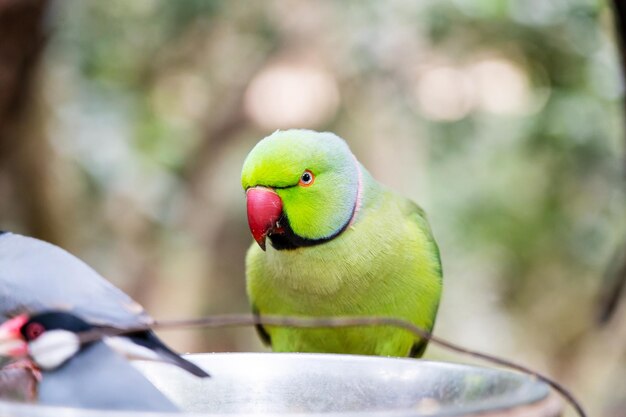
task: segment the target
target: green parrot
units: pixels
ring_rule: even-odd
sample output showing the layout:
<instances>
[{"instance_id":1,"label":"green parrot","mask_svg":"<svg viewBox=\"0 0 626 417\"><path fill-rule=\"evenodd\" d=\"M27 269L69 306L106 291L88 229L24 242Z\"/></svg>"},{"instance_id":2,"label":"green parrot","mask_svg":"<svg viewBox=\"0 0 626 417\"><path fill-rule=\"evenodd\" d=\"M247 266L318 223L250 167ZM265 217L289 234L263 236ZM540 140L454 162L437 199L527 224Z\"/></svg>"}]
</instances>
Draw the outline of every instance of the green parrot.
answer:
<instances>
[{"instance_id":1,"label":"green parrot","mask_svg":"<svg viewBox=\"0 0 626 417\"><path fill-rule=\"evenodd\" d=\"M413 202L394 193L377 182L357 160L345 142L333 133L295 129L276 132L260 141L247 156L242 169L242 186L246 192L248 221L255 243L248 249L246 260L247 291L254 312L263 315L327 316L389 316L407 320L424 329L432 329L438 308L442 287L442 272L439 251L422 209ZM365 327L309 329L258 325L259 336L276 352L313 352L420 357L428 343L403 329L389 327Z\"/></svg>"}]
</instances>

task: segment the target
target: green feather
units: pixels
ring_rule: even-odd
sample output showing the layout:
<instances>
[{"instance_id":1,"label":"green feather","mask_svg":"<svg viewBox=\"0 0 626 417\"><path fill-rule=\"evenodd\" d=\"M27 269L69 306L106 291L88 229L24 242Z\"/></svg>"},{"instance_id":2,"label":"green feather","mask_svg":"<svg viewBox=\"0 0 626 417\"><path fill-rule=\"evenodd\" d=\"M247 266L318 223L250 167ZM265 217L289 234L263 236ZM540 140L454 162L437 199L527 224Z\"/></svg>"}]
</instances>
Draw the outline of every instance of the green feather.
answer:
<instances>
[{"instance_id":1,"label":"green feather","mask_svg":"<svg viewBox=\"0 0 626 417\"><path fill-rule=\"evenodd\" d=\"M258 313L306 316L344 316L367 315L391 316L406 319L427 330L433 329L442 287L442 274L439 252L423 212L416 204L388 190L375 181L356 161L343 141L332 134L298 130L278 132L260 142L247 158L242 175L242 186L290 187L275 189L283 201L283 208L295 233L308 239L334 235L350 221L356 204L360 206L349 227L324 243L287 250L276 250L269 243L265 252L254 243L248 251L246 260L248 296ZM370 327L331 329L299 329L268 326L265 330L275 351L326 352L401 356L421 355L426 344L405 330L387 327ZM307 188L296 186L303 169L311 169L316 175L315 183ZM360 202L357 203L359 182L361 186Z\"/></svg>"}]
</instances>

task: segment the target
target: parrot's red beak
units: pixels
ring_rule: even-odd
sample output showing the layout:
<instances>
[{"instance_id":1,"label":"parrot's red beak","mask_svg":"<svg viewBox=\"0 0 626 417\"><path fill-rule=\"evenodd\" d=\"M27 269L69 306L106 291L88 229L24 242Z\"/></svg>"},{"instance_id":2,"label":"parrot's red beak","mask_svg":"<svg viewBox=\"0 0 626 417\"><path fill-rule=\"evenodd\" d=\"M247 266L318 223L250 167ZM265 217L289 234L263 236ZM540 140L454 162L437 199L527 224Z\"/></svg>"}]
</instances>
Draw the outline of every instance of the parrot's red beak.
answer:
<instances>
[{"instance_id":1,"label":"parrot's red beak","mask_svg":"<svg viewBox=\"0 0 626 417\"><path fill-rule=\"evenodd\" d=\"M261 248L265 251L265 241L268 234L273 231L279 228L277 223L282 213L282 201L278 195L271 189L263 187L254 187L246 190L247 204L247 212L249 227L254 238Z\"/></svg>"},{"instance_id":2,"label":"parrot's red beak","mask_svg":"<svg viewBox=\"0 0 626 417\"><path fill-rule=\"evenodd\" d=\"M24 324L28 321L28 315L19 315L3 323L0 327L0 356L17 357L25 356L28 352L28 346L22 336L20 330Z\"/></svg>"}]
</instances>

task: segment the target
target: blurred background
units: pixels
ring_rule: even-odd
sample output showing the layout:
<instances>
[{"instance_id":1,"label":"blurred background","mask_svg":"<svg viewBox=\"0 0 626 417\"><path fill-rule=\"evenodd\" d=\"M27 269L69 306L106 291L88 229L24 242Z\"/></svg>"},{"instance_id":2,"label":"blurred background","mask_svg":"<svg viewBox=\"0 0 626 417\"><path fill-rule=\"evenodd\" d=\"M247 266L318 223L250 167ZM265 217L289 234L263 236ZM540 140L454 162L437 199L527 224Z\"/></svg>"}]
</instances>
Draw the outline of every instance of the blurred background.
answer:
<instances>
[{"instance_id":1,"label":"blurred background","mask_svg":"<svg viewBox=\"0 0 626 417\"><path fill-rule=\"evenodd\" d=\"M252 240L246 223L244 193L238 180L243 159L257 141L277 129L300 127L333 131L347 140L356 155L381 182L420 203L427 211L444 260L445 288L435 333L465 346L508 357L554 376L578 394L593 416L626 416L626 302L601 324L597 317L619 271L626 228L623 157L625 150L623 87L612 9L599 0L508 0L330 1L0 0L0 228L40 237L70 250L141 302L158 319L250 311L245 295L244 254ZM264 350L252 328L217 331L182 330L162 332L167 341L182 351L245 351ZM432 346L425 357L440 360L468 361Z\"/></svg>"}]
</instances>

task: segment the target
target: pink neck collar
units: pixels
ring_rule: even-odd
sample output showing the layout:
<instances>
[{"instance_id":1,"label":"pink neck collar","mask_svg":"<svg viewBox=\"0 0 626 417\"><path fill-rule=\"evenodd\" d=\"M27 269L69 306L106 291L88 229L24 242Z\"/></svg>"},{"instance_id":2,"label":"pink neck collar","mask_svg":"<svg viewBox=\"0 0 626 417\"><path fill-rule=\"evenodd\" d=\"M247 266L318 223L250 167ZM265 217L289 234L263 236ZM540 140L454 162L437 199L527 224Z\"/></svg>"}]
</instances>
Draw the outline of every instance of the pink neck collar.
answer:
<instances>
[{"instance_id":1,"label":"pink neck collar","mask_svg":"<svg viewBox=\"0 0 626 417\"><path fill-rule=\"evenodd\" d=\"M348 226L352 226L360 209L362 202L362 190L363 184L362 173L359 162L354 155L352 155L357 173L358 177L357 192L355 204L351 219L350 220Z\"/></svg>"}]
</instances>

